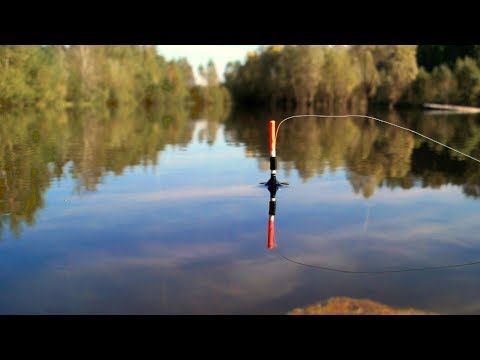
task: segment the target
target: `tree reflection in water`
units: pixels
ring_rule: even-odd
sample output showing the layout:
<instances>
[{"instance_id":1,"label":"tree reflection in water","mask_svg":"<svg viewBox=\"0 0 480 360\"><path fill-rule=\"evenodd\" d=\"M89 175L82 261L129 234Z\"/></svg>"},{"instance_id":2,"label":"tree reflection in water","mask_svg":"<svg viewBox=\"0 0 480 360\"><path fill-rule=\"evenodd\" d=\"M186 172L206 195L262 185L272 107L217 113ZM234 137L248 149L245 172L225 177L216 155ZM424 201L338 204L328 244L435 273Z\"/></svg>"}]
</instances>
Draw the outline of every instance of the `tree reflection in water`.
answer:
<instances>
[{"instance_id":1,"label":"tree reflection in water","mask_svg":"<svg viewBox=\"0 0 480 360\"><path fill-rule=\"evenodd\" d=\"M45 206L44 195L54 181L61 179L69 173L74 180L76 193L95 191L106 174L122 175L126 168L137 165L150 166L157 166L160 153L169 145L183 147L188 145L192 139L194 124L192 117L207 119L207 127L199 136L210 144L215 138L218 124L228 116L228 110L221 107L216 107L191 113L185 108L175 106L171 108L156 108L151 111L139 109L121 108L114 111L90 111L79 113L61 111L47 112L9 112L0 115L0 233L6 224L16 236L20 236L22 224L33 225L37 211Z\"/></svg>"}]
</instances>

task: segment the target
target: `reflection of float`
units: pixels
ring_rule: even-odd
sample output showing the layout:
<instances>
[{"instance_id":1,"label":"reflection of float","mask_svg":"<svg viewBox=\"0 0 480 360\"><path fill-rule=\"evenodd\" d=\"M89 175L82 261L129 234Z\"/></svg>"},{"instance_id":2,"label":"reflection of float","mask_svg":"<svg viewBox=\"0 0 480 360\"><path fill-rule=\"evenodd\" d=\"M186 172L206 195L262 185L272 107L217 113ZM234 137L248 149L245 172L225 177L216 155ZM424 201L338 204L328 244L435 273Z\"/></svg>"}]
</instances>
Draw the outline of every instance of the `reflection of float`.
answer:
<instances>
[{"instance_id":1,"label":"reflection of float","mask_svg":"<svg viewBox=\"0 0 480 360\"><path fill-rule=\"evenodd\" d=\"M275 239L275 235L274 220L276 208L276 201L275 197L277 189L277 186L269 186L268 189L270 193L269 210L268 233L267 248L270 250L276 247Z\"/></svg>"}]
</instances>

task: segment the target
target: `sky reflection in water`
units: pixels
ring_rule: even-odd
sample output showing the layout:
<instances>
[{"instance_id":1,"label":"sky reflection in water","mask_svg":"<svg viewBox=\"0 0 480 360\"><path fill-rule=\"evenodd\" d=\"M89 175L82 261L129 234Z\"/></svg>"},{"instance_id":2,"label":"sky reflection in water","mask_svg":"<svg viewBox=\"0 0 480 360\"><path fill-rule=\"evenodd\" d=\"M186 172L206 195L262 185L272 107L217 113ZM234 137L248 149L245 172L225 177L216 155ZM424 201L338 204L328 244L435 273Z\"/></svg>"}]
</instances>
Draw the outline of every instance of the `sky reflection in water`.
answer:
<instances>
[{"instance_id":1,"label":"sky reflection in water","mask_svg":"<svg viewBox=\"0 0 480 360\"><path fill-rule=\"evenodd\" d=\"M356 271L395 269L451 264L480 260L480 203L477 197L479 165L444 152L396 129L366 122L311 120L284 126L278 142L279 180L292 184L277 193L276 237L278 247L272 252L266 249L269 192L257 184L268 179L267 115L233 115L227 122L179 119L162 126L161 120L127 117L93 122L92 131L75 131L79 125L69 118L60 125L52 118L41 125L46 128L38 143L31 142L29 123L13 125L8 119L2 125L2 141L13 127L19 131L3 146L1 182L2 240L0 244L0 313L103 313L218 314L282 313L333 296L366 297L394 306L419 308L440 313L475 313L480 311L478 276L480 267L383 275L348 275L304 267L283 260L277 252L301 262ZM468 150L472 156L478 155L474 130L480 128L477 117L433 118L420 114L390 114L385 118ZM124 133L125 125L138 130ZM20 226L11 225L12 213ZM22 156L21 164L11 156Z\"/></svg>"}]
</instances>

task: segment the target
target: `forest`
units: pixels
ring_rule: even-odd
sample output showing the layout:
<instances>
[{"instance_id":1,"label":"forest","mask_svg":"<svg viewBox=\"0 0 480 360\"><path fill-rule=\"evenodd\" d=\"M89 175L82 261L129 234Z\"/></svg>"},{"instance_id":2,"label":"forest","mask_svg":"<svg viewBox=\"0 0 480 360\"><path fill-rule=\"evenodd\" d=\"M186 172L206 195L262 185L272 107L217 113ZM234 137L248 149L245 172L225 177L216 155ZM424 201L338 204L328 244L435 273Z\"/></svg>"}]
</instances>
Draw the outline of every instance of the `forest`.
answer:
<instances>
[{"instance_id":1,"label":"forest","mask_svg":"<svg viewBox=\"0 0 480 360\"><path fill-rule=\"evenodd\" d=\"M230 62L227 66L225 74L226 86L230 91L236 103L244 105L268 105L274 108L278 106L288 109L295 108L305 111L320 107L337 108L367 108L371 105L385 105L391 109L396 105L417 106L427 102L434 102L473 106L480 106L480 46L410 45L363 45L347 46L311 45L289 46L272 45L259 47L258 51L249 53L245 62Z\"/></svg>"},{"instance_id":2,"label":"forest","mask_svg":"<svg viewBox=\"0 0 480 360\"><path fill-rule=\"evenodd\" d=\"M77 108L94 107L92 108L127 106L131 107L142 106L146 107L155 106L169 107L178 106L202 107L209 106L225 106L230 100L228 91L220 84L214 63L210 61L206 67L202 67L200 74L204 79L207 86L196 86L193 71L186 59L167 61L163 56L159 55L155 46L123 45L74 45L70 46L56 45L14 46L0 46L0 109L15 109L31 107L42 109L73 107Z\"/></svg>"},{"instance_id":3,"label":"forest","mask_svg":"<svg viewBox=\"0 0 480 360\"><path fill-rule=\"evenodd\" d=\"M207 87L195 84L193 70L185 58L169 61L159 54L155 46L125 45L68 45L16 46L0 45L0 109L34 107L39 108L145 106L187 106L199 109L208 106L228 106L232 99L239 106L259 105L307 111L317 107L356 108L368 109L370 105L401 106L417 106L427 102L445 103L480 107L480 45L355 45L351 46L335 45L278 45L260 46L257 51L249 53L243 61L230 62L225 69L225 83L221 85L213 61L198 70Z\"/></svg>"}]
</instances>

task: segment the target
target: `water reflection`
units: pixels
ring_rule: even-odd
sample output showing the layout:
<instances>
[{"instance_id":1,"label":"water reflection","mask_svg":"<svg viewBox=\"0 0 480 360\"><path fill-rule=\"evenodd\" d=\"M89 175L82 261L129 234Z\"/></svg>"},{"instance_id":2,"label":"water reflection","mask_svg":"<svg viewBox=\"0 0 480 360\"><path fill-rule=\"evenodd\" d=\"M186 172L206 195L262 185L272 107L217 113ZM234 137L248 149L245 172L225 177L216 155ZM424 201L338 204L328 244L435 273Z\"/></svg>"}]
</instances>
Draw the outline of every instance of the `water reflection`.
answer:
<instances>
[{"instance_id":1,"label":"water reflection","mask_svg":"<svg viewBox=\"0 0 480 360\"><path fill-rule=\"evenodd\" d=\"M121 175L132 166L155 167L161 163L161 153L168 145L183 148L192 142L194 136L210 145L215 142L219 124L225 120L226 113L196 114L206 116L206 124L193 134L194 124L187 110L177 107L140 113L122 109L116 112L74 114L65 112L21 113L6 113L1 115L0 134L0 232L7 226L18 238L23 224L33 226L38 210L45 207L44 195L54 182L60 182L67 173L76 181L73 190L76 194L95 191L107 174ZM400 188L405 190L420 187L437 189L446 185L458 185L467 197L478 198L480 194L480 166L460 155L408 132L367 119L316 119L306 118L299 121L285 123L277 143L279 165L288 176L295 170L303 181L307 182L326 173L344 170L354 193L370 199L378 188ZM402 113L388 112L377 116L388 121L417 131L475 157L480 157L480 117L476 115L434 114L415 112ZM280 119L290 114L248 113L239 112L231 116L226 123L225 135L229 143L246 147L246 157L256 157L261 171L268 169L268 156L266 119L275 118Z\"/></svg>"},{"instance_id":2,"label":"water reflection","mask_svg":"<svg viewBox=\"0 0 480 360\"><path fill-rule=\"evenodd\" d=\"M459 185L466 196L477 198L480 194L480 168L478 164L461 155L413 134L385 124L378 123L370 119L347 118L337 119L328 118L324 119L305 118L300 120L285 123L277 140L277 155L280 165L288 176L295 169L303 181L307 182L330 171L345 170L354 192L369 198L380 187L410 189L416 186L435 188L448 184ZM411 129L448 145L474 157L480 157L480 117L476 115L446 115L426 116L420 111L401 114L397 112L379 113L373 115L389 122ZM235 118L231 118L226 125L228 139L234 143L245 144L248 155L259 158L259 166L264 170L267 165L264 159L268 157L265 141L268 137L266 123L259 126L259 120L272 118L271 114L240 114ZM275 114L274 118L281 119L292 114Z\"/></svg>"},{"instance_id":3,"label":"water reflection","mask_svg":"<svg viewBox=\"0 0 480 360\"><path fill-rule=\"evenodd\" d=\"M455 263L447 263L421 267L390 268L373 270L364 270L362 269L352 270L348 268L351 264L344 268L331 266L323 266L320 264L311 263L291 258L280 249L279 250L276 241L277 233L275 229L275 221L277 198L277 193L279 189L285 187L280 184L265 186L270 195L269 200L267 235L267 250L275 250L274 253L284 260L300 266L348 274L386 274L421 271L447 269L458 268L467 266L480 265L480 258L474 261ZM367 234L371 208L371 204L367 202L365 218L363 225L363 233L361 236L367 244L371 240L370 235L376 236L374 231L373 234ZM425 234L433 237L439 232L445 232L446 228L435 226L431 227L422 228L418 231L414 232L414 235L420 235ZM297 244L290 244L290 249L295 248L296 250L303 248ZM308 257L313 261L318 262L318 258L314 256ZM313 252L316 247L309 244L309 250ZM356 235L346 233L349 240ZM323 237L323 233L318 233L317 236L319 240ZM383 249L386 254L390 252L390 248ZM296 235L290 234L291 238L299 238ZM331 255L331 250L326 252ZM287 244L290 239L286 239ZM355 201L352 198L350 202ZM292 222L296 224L297 220ZM449 241L455 241L453 238ZM349 252L345 251L345 255ZM425 258L429 258L428 254Z\"/></svg>"},{"instance_id":4,"label":"water reflection","mask_svg":"<svg viewBox=\"0 0 480 360\"><path fill-rule=\"evenodd\" d=\"M267 187L270 194L269 207L268 229L267 238L267 248L270 250L276 247L275 240L275 223L274 223L276 211L276 194L278 187L277 185L271 185Z\"/></svg>"},{"instance_id":5,"label":"water reflection","mask_svg":"<svg viewBox=\"0 0 480 360\"><path fill-rule=\"evenodd\" d=\"M145 168L156 167L161 161L160 153L168 146L185 147L192 141L194 124L188 111L180 106L169 109L156 109L152 111L121 109L115 111L74 113L62 111L52 112L18 112L0 114L0 239L2 231L6 226L19 238L23 225L34 226L37 212L45 206L44 193L56 182L61 182L67 175L75 180L72 191L76 194L95 191L106 175L111 174L121 177L128 168L139 165ZM215 111L211 114L197 114L197 116L208 115L205 125L196 135L199 141L213 144L217 133L218 123L224 120L226 115Z\"/></svg>"},{"instance_id":6,"label":"water reflection","mask_svg":"<svg viewBox=\"0 0 480 360\"><path fill-rule=\"evenodd\" d=\"M454 313L478 311L480 292L478 285L479 266L447 271L415 272L388 275L356 276L319 270L290 263L277 256L277 251L299 262L354 271L392 269L460 263L480 259L478 240L480 203L476 194L478 168L475 163L408 134L396 134L383 125L355 120L308 120L284 125L277 147L279 180L290 182L288 189L275 192L275 234L268 251L267 205L273 194L257 184L269 176L267 119L282 118L281 114L234 114L227 120L193 116L185 112L161 110L153 113L15 114L3 115L0 124L0 202L4 241L0 247L0 313L285 313L293 308L338 295L374 299L400 308L411 306L429 311ZM393 120L476 156L478 152L478 118L396 113ZM9 241L11 219L17 219L19 241Z\"/></svg>"},{"instance_id":7,"label":"water reflection","mask_svg":"<svg viewBox=\"0 0 480 360\"><path fill-rule=\"evenodd\" d=\"M285 260L303 266L342 273L357 274L382 274L442 269L455 268L480 264L480 260L466 262L456 263L438 264L434 266L410 267L398 268L398 266L390 267L390 269L365 270L350 270L338 267L317 265L292 259L279 252L278 255ZM479 166L475 163L480 161L470 155L462 153L459 154L459 150L452 148L446 149L447 145L444 144L444 149L437 156L442 159L441 164L448 166L443 169L453 170L453 172L459 170L458 164L464 165L474 161L474 165ZM343 170L347 173L347 178L351 183L356 194L361 190L373 183L370 181L373 177L368 170L366 175L361 174L366 170L356 167L355 163L348 163L349 159L343 159L348 166ZM276 193L279 186L272 183L267 187L270 194L269 209L269 218L267 234L267 248L271 250L278 246L275 241L275 228L276 200ZM397 148L401 150L407 148L408 158L412 156L413 143L414 139L409 137L405 140L400 138L400 143L404 146L396 146L395 141L385 141L377 140L385 143L393 148L393 152ZM422 151L430 152L428 145L441 145L430 139L415 134L413 135L428 142L424 143L419 142L419 157L421 160L424 155ZM382 175L386 180L404 177L412 166L408 166L407 171L395 172L384 172ZM368 225L370 213L370 206L367 206L367 211L364 224L364 238L368 229ZM464 193L469 197L473 194L467 190L471 188L470 184L463 188ZM395 157L394 153L387 163L397 160L397 162L404 157L400 156ZM368 199L372 196L373 192L368 192L362 191L363 196ZM426 233L432 235L439 229L428 229ZM462 157L460 162L456 159L452 159L452 154ZM294 116L294 118L305 120L308 116ZM402 130L411 136L414 131L407 133L408 128L403 127ZM390 136L389 132L385 135L376 136L381 139ZM392 128L398 133L399 124ZM372 145L378 150L388 150ZM327 117L320 119L326 121ZM362 162L357 159L357 164ZM449 163L454 163L448 168ZM380 151L385 154L388 151ZM323 234L317 234L321 238ZM395 134L393 139L398 138ZM369 117L369 121L374 119ZM385 123L385 121L380 120L380 122ZM285 122L281 121L280 125ZM349 238L353 237L350 234ZM314 129L309 130L314 131Z\"/></svg>"}]
</instances>

